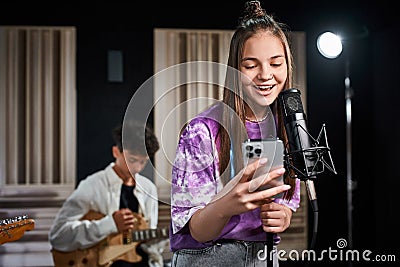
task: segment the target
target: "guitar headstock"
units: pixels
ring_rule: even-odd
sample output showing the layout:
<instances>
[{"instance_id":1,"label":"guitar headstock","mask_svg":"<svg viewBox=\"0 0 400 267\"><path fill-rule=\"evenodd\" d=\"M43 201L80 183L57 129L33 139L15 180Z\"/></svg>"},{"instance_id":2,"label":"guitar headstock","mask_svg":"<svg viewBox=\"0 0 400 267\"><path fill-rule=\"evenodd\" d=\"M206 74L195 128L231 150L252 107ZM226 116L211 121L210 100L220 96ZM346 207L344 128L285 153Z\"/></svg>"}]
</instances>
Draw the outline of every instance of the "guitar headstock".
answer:
<instances>
[{"instance_id":1,"label":"guitar headstock","mask_svg":"<svg viewBox=\"0 0 400 267\"><path fill-rule=\"evenodd\" d=\"M4 219L0 219L0 245L9 242L15 241L19 239L24 235L25 231L29 231L33 229L34 227L35 222L33 219L29 219L27 215L23 215L21 216L17 216L13 218Z\"/></svg>"}]
</instances>

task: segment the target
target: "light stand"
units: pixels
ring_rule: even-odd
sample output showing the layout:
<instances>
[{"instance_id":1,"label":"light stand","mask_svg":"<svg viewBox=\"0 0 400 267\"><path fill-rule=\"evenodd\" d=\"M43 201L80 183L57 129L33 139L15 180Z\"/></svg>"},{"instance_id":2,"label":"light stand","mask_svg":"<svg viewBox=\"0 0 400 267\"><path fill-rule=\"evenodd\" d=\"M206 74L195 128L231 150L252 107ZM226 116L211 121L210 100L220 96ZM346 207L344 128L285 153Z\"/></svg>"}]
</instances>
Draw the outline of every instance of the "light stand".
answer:
<instances>
[{"instance_id":1,"label":"light stand","mask_svg":"<svg viewBox=\"0 0 400 267\"><path fill-rule=\"evenodd\" d=\"M348 236L347 238L348 244L347 248L352 249L353 247L353 197L354 183L352 177L352 105L353 89L351 88L350 77L350 62L349 57L346 53L345 68L345 77L344 81L345 87L345 96L346 118L346 162L347 170L346 174L347 190L347 224ZM328 58L333 59L337 57L342 51L342 46L340 38L334 34L330 32L322 34L317 41L317 46L320 53L324 56ZM328 36L334 38L333 41L327 40ZM330 45L327 51L325 46L328 45L326 44ZM349 266L353 266L350 260L349 262ZM332 44L333 44L338 47L333 47ZM337 42L340 41L340 44Z\"/></svg>"},{"instance_id":2,"label":"light stand","mask_svg":"<svg viewBox=\"0 0 400 267\"><path fill-rule=\"evenodd\" d=\"M346 174L347 188L347 210L348 232L348 248L351 249L353 248L353 220L352 216L353 210L353 197L352 195L354 187L354 183L352 177L352 98L354 93L350 81L350 61L347 55L345 65L345 81L344 79L345 87L345 93L346 115L346 162L347 170Z\"/></svg>"}]
</instances>

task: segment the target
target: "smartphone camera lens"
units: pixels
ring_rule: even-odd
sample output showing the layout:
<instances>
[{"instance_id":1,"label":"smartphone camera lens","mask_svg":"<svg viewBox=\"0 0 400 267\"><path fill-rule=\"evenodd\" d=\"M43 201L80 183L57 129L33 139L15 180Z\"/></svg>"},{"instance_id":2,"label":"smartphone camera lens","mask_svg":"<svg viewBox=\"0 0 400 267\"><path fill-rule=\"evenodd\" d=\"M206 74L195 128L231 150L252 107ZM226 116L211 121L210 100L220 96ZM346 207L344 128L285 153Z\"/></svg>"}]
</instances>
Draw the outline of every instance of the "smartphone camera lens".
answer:
<instances>
[{"instance_id":1,"label":"smartphone camera lens","mask_svg":"<svg viewBox=\"0 0 400 267\"><path fill-rule=\"evenodd\" d=\"M252 151L253 147L251 145L247 145L249 146L246 146L246 150L248 151Z\"/></svg>"},{"instance_id":2,"label":"smartphone camera lens","mask_svg":"<svg viewBox=\"0 0 400 267\"><path fill-rule=\"evenodd\" d=\"M262 149L261 148L257 148L253 151L259 156L260 156L262 152Z\"/></svg>"}]
</instances>

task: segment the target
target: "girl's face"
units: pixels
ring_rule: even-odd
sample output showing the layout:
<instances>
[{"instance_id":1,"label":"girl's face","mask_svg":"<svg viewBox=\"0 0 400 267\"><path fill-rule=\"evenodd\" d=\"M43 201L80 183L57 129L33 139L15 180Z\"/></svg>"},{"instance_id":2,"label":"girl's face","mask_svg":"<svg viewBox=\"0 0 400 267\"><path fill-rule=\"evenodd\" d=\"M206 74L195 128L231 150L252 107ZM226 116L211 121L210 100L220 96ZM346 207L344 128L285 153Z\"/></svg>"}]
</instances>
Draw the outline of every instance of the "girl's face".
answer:
<instances>
[{"instance_id":1,"label":"girl's face","mask_svg":"<svg viewBox=\"0 0 400 267\"><path fill-rule=\"evenodd\" d=\"M242 74L243 91L245 100L256 114L264 114L259 112L265 112L265 107L271 104L278 96L284 87L287 76L287 65L284 48L280 40L268 32L262 31L251 37L245 42L243 49L243 56L240 67ZM245 114L250 115L247 110Z\"/></svg>"}]
</instances>

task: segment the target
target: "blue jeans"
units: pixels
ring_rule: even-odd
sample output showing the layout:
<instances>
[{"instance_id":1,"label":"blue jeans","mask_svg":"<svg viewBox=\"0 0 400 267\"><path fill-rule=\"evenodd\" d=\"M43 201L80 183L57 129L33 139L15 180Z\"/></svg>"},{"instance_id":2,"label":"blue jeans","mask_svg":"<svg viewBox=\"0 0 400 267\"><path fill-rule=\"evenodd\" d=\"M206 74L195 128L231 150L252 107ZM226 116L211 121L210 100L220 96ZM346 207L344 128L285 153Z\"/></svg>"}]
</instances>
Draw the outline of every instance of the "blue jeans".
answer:
<instances>
[{"instance_id":1,"label":"blue jeans","mask_svg":"<svg viewBox=\"0 0 400 267\"><path fill-rule=\"evenodd\" d=\"M227 266L232 267L250 267L267 266L267 256L271 252L267 251L267 247L265 242L229 241L231 242L223 242L219 243L217 242L213 245L209 247L200 249L182 249L174 252L173 254L171 267L205 267L203 266L212 267L223 267ZM273 265L268 267L278 267L279 265L278 258L276 252L276 246L272 253Z\"/></svg>"}]
</instances>

